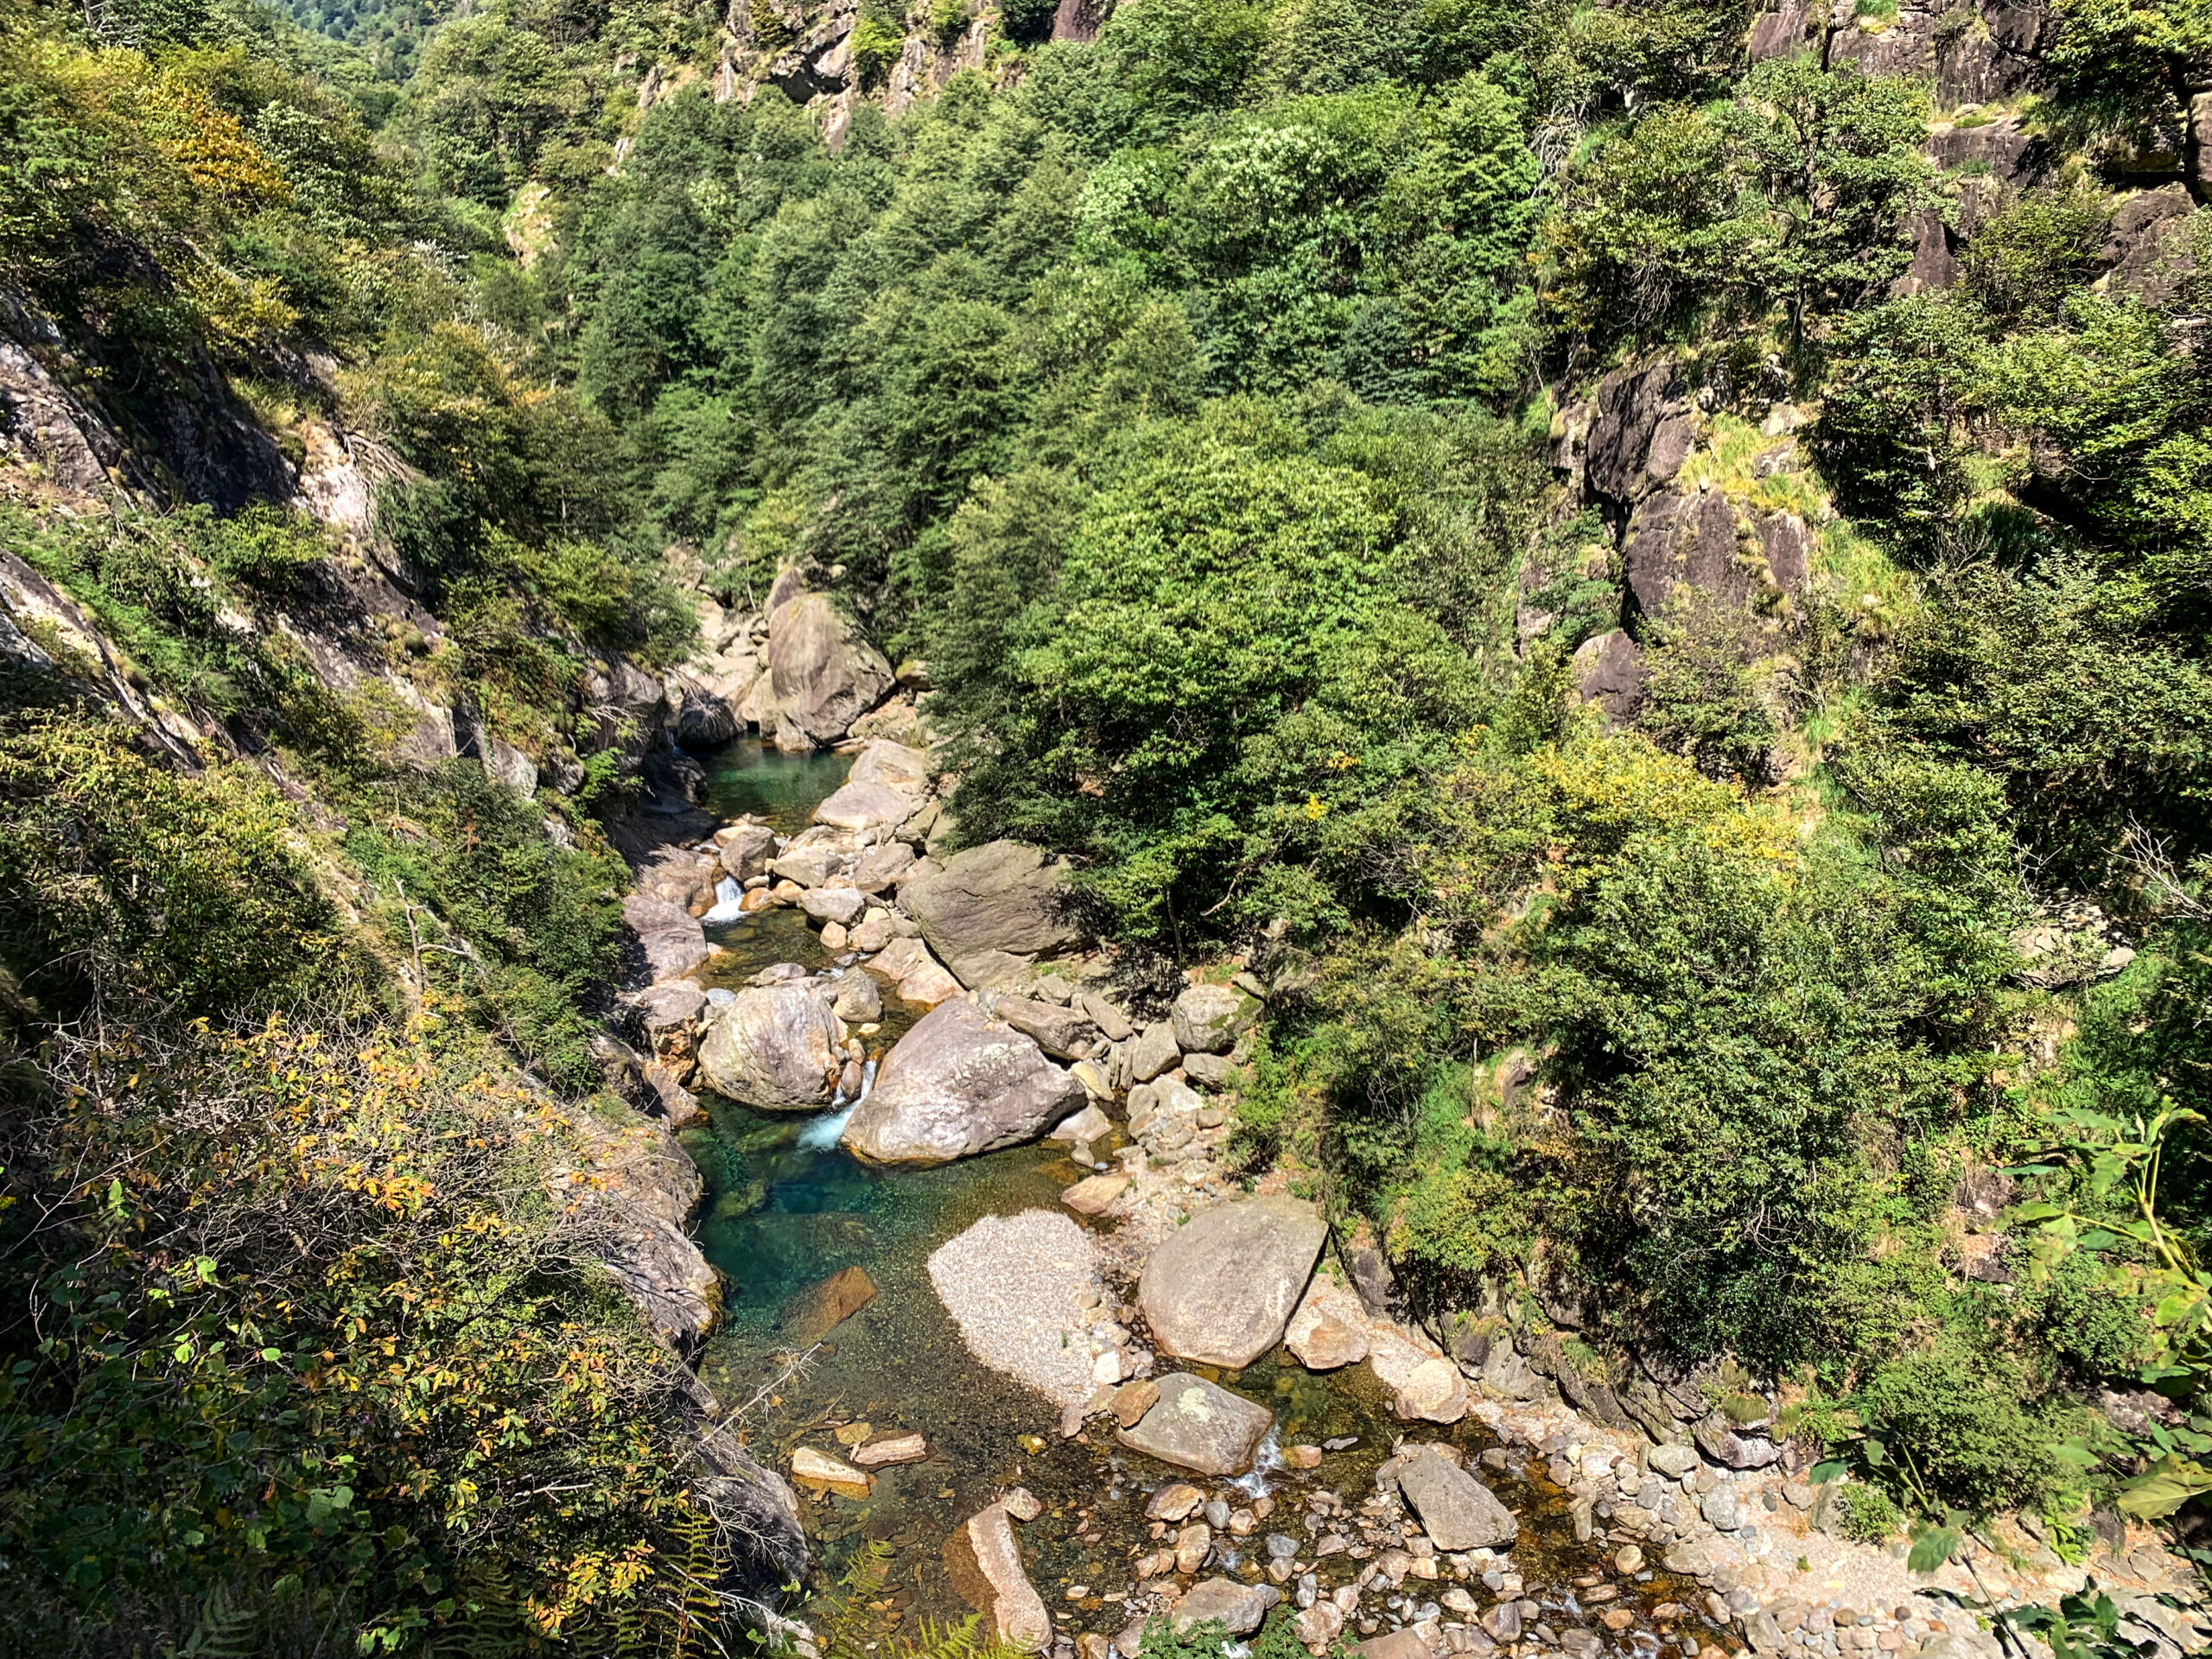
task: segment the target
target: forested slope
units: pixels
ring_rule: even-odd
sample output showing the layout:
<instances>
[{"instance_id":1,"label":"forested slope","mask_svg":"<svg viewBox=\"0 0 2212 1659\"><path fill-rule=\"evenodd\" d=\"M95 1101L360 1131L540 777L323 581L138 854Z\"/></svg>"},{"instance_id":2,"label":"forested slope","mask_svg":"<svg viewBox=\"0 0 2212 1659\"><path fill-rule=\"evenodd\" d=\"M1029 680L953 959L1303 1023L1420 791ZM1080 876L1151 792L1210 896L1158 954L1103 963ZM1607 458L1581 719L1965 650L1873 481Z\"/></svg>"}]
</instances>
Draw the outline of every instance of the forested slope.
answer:
<instances>
[{"instance_id":1,"label":"forested slope","mask_svg":"<svg viewBox=\"0 0 2212 1659\"><path fill-rule=\"evenodd\" d=\"M1405 1308L1460 1345L1549 1343L1588 1411L1637 1415L1658 1382L1786 1402L1786 1426L1856 1471L1849 1522L1869 1536L2025 1506L2063 1554L2116 1497L2193 1533L2203 1471L2206 1019L2211 993L2212 16L2202 3L1743 5L1136 0L1105 7L500 4L294 10L121 0L79 11L16 2L0 34L0 523L8 614L0 772L9 1260L0 1581L23 1650L147 1651L243 1630L267 1649L683 1645L731 1580L671 1351L613 1288L557 1184L596 1139L645 1133L605 1039L624 826L642 802L683 796L687 761L656 735L699 629L796 568L897 661L925 658L960 837L1020 836L1067 852L1139 990L1232 962L1268 982L1269 1023L1236 1092L1247 1158L1311 1184Z\"/></svg>"}]
</instances>

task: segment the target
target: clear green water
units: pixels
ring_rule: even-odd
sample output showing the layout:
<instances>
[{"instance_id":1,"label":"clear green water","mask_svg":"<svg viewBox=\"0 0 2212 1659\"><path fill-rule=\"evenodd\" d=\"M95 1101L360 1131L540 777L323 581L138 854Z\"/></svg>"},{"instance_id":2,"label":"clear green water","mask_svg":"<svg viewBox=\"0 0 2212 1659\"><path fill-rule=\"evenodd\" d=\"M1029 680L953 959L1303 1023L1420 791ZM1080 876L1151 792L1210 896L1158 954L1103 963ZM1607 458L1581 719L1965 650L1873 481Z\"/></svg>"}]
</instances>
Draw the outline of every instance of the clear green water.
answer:
<instances>
[{"instance_id":1,"label":"clear green water","mask_svg":"<svg viewBox=\"0 0 2212 1659\"><path fill-rule=\"evenodd\" d=\"M799 1443L837 1453L832 1427L865 1420L877 1433L922 1431L933 1449L927 1462L880 1471L867 1499L801 1494L802 1510L829 1580L843 1573L865 1540L890 1549L887 1579L859 1605L872 1636L912 1636L917 1618L957 1619L967 1612L944 1568L941 1547L959 1522L1018 1482L1039 1495L1046 1513L1020 1529L1027 1566L1062 1631L1114 1633L1128 1616L1102 1593L1127 1587L1132 1549L1152 1547L1141 1510L1151 1488L1176 1473L1114 1446L1109 1419L1071 1441L1058 1438L1057 1408L973 1360L928 1281L926 1260L939 1244L986 1215L1060 1208L1059 1192L1086 1173L1050 1146L1022 1147L928 1171L870 1169L838 1150L829 1115L766 1115L709 1096L709 1119L683 1137L707 1182L702 1246L724 1277L728 1321L701 1357L701 1372L727 1405L747 1405L741 1430L756 1458L785 1471ZM1404 1430L1366 1366L1318 1377L1271 1357L1241 1373L1208 1375L1275 1410L1283 1444L1357 1435L1359 1443L1307 1471L1274 1474L1274 1496L1294 1513L1302 1491L1325 1486L1355 1506L1372 1492L1374 1471ZM707 800L721 817L755 811L791 834L846 773L842 756L782 756L748 742L710 758ZM1598 1548L1575 1542L1567 1497L1532 1460L1523 1473L1490 1478L1524 1523L1513 1558L1532 1598L1550 1603L1598 1562ZM833 1272L860 1266L876 1287L876 1300L836 1329L796 1375L779 1320L791 1297ZM734 984L779 960L820 969L828 959L795 912L773 910L713 933L732 953L718 960L714 982ZM918 1012L891 997L872 1052L880 1052ZM1451 1439L1475 1452L1495 1443L1478 1422L1415 1436ZM1361 1564L1344 1555L1323 1563L1325 1586L1353 1575ZM1681 1589L1662 1580L1636 1588L1644 1607ZM1080 1604L1065 1597L1071 1585L1092 1590Z\"/></svg>"}]
</instances>

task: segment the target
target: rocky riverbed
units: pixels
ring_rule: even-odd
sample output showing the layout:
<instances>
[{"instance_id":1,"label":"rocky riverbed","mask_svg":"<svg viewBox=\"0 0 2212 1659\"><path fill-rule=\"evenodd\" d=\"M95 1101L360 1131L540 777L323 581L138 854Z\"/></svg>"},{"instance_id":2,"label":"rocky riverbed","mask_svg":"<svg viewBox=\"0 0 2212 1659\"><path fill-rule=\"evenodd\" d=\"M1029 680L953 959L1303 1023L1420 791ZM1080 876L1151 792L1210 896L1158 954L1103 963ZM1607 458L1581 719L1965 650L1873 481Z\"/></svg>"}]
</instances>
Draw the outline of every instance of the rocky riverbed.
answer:
<instances>
[{"instance_id":1,"label":"rocky riverbed","mask_svg":"<svg viewBox=\"0 0 2212 1659\"><path fill-rule=\"evenodd\" d=\"M1530 1308L1503 1306L1444 1332L1396 1318L1379 1255L1332 1234L1306 1199L1230 1169L1231 1089L1270 988L1232 963L1160 1000L1121 984L1115 951L1087 938L1062 900L1065 871L1012 842L952 852L927 752L879 738L851 755L780 763L816 785L649 852L628 903L636 979L624 1002L642 1083L706 1173L705 1256L720 1272L723 1306L680 1332L753 1456L792 1474L806 1530L828 1574L873 1562L847 1614L887 1638L975 1607L1008 1640L1067 1659L1132 1659L1148 1618L1217 1619L1242 1635L1283 1603L1315 1653L1348 1637L1375 1659L1509 1654L1993 1656L1998 1643L1967 1602L2051 1602L2091 1572L2124 1602L2127 1634L2177 1652L2203 1647L2183 1570L2142 1534L2100 1535L2088 1562L2069 1565L2031 1522L1993 1526L1932 1580L1907 1573L1902 1551L1847 1541L1834 1488L1809 1485L1801 1447L1721 1414L1683 1378L1592 1385Z\"/></svg>"}]
</instances>

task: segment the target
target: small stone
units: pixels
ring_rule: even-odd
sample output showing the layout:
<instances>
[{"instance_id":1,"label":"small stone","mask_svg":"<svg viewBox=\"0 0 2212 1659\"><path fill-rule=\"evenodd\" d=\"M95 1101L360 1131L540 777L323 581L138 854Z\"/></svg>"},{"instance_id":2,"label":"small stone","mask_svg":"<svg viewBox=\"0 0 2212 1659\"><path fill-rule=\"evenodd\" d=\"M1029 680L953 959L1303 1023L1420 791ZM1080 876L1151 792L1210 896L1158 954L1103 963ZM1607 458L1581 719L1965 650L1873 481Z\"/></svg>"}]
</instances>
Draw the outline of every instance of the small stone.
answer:
<instances>
[{"instance_id":1,"label":"small stone","mask_svg":"<svg viewBox=\"0 0 2212 1659\"><path fill-rule=\"evenodd\" d=\"M1212 1530L1205 1522L1195 1522L1185 1526L1176 1535L1175 1560L1178 1571L1185 1574L1195 1573L1204 1566L1212 1547Z\"/></svg>"},{"instance_id":2,"label":"small stone","mask_svg":"<svg viewBox=\"0 0 2212 1659\"><path fill-rule=\"evenodd\" d=\"M1042 1503L1025 1487L1016 1486L1009 1491L1002 1500L1003 1507L1014 1519L1026 1522L1035 1519L1042 1511Z\"/></svg>"},{"instance_id":3,"label":"small stone","mask_svg":"<svg viewBox=\"0 0 2212 1659\"><path fill-rule=\"evenodd\" d=\"M1141 1378L1123 1383L1115 1390L1109 1406L1120 1427L1126 1429L1134 1426L1159 1400L1160 1391L1158 1383L1147 1378Z\"/></svg>"},{"instance_id":4,"label":"small stone","mask_svg":"<svg viewBox=\"0 0 2212 1659\"><path fill-rule=\"evenodd\" d=\"M914 1433L905 1435L883 1439L857 1446L852 1453L852 1461L861 1468L874 1468L921 1461L928 1456L927 1442L923 1433Z\"/></svg>"},{"instance_id":5,"label":"small stone","mask_svg":"<svg viewBox=\"0 0 2212 1659\"><path fill-rule=\"evenodd\" d=\"M1132 1178L1125 1173L1094 1175L1077 1183L1062 1192L1062 1202L1080 1214L1094 1216L1104 1213L1130 1185Z\"/></svg>"},{"instance_id":6,"label":"small stone","mask_svg":"<svg viewBox=\"0 0 2212 1659\"><path fill-rule=\"evenodd\" d=\"M1644 1556L1642 1548L1633 1543L1622 1548L1615 1557L1616 1569L1623 1574L1631 1576L1642 1569L1644 1564Z\"/></svg>"},{"instance_id":7,"label":"small stone","mask_svg":"<svg viewBox=\"0 0 2212 1659\"><path fill-rule=\"evenodd\" d=\"M1609 1609L1602 1615L1601 1621L1608 1630L1617 1633L1630 1628L1636 1622L1637 1615L1633 1609L1624 1607Z\"/></svg>"},{"instance_id":8,"label":"small stone","mask_svg":"<svg viewBox=\"0 0 2212 1659\"><path fill-rule=\"evenodd\" d=\"M1256 1529L1258 1522L1254 1511L1248 1508L1239 1508L1230 1514L1226 1528L1233 1536L1243 1537L1250 1535Z\"/></svg>"},{"instance_id":9,"label":"small stone","mask_svg":"<svg viewBox=\"0 0 2212 1659\"><path fill-rule=\"evenodd\" d=\"M849 1448L863 1444L872 1436L874 1431L871 1425L863 1421L845 1425L834 1431L834 1438L842 1445Z\"/></svg>"},{"instance_id":10,"label":"small stone","mask_svg":"<svg viewBox=\"0 0 2212 1659\"><path fill-rule=\"evenodd\" d=\"M811 1447L801 1446L792 1453L791 1466L793 1478L804 1484L823 1487L843 1496L866 1497L870 1489L869 1477L842 1461Z\"/></svg>"},{"instance_id":11,"label":"small stone","mask_svg":"<svg viewBox=\"0 0 2212 1659\"><path fill-rule=\"evenodd\" d=\"M1690 1447L1679 1446L1664 1446L1652 1448L1646 1459L1651 1467L1673 1478L1678 1478L1700 1466L1697 1452Z\"/></svg>"},{"instance_id":12,"label":"small stone","mask_svg":"<svg viewBox=\"0 0 2212 1659\"><path fill-rule=\"evenodd\" d=\"M1204 1493L1198 1488L1185 1482L1164 1484L1154 1492L1145 1510L1147 1518L1163 1522L1180 1522L1202 1506L1205 1501Z\"/></svg>"}]
</instances>

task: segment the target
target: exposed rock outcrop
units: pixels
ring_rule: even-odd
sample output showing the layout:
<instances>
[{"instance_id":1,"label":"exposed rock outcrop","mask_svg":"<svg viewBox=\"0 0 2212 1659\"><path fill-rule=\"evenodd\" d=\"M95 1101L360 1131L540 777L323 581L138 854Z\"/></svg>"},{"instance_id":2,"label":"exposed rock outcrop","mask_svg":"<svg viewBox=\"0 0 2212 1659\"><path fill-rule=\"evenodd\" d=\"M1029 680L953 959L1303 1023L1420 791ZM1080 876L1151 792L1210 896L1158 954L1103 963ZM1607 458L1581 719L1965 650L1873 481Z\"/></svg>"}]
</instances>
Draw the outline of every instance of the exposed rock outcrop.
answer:
<instances>
[{"instance_id":1,"label":"exposed rock outcrop","mask_svg":"<svg viewBox=\"0 0 2212 1659\"><path fill-rule=\"evenodd\" d=\"M842 738L855 720L878 703L894 684L891 666L827 594L799 594L771 611L766 667L775 738L779 747L804 751Z\"/></svg>"},{"instance_id":2,"label":"exposed rock outcrop","mask_svg":"<svg viewBox=\"0 0 2212 1659\"><path fill-rule=\"evenodd\" d=\"M1084 931L1068 912L1066 867L1033 847L1002 839L955 855L938 869L911 879L900 890L902 900L933 951L965 982L963 962L994 952L1033 957L1081 944Z\"/></svg>"}]
</instances>

